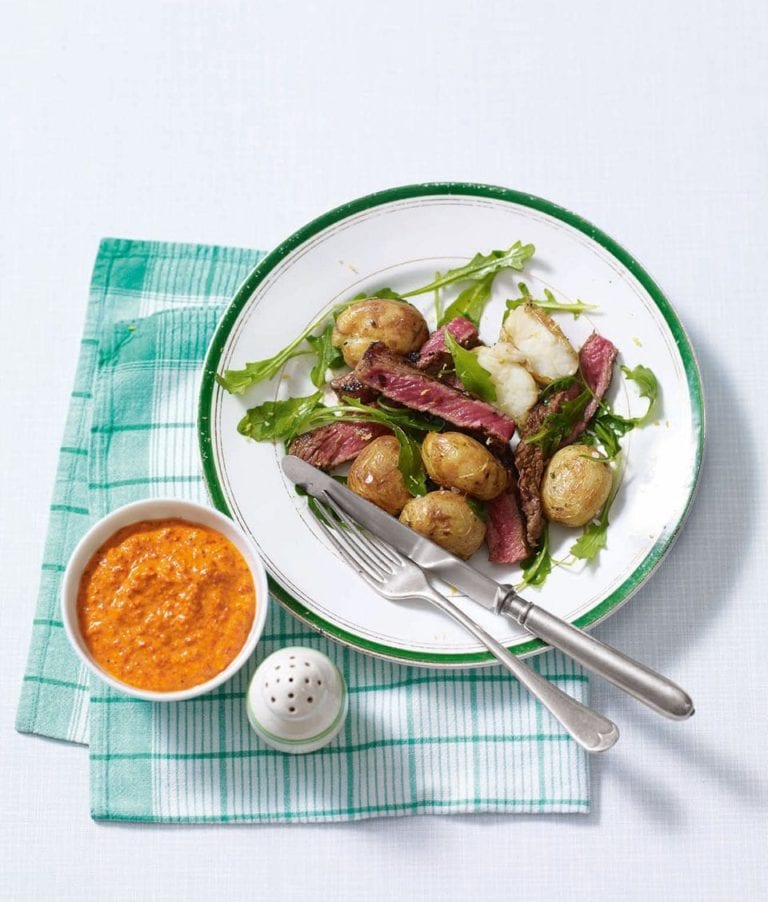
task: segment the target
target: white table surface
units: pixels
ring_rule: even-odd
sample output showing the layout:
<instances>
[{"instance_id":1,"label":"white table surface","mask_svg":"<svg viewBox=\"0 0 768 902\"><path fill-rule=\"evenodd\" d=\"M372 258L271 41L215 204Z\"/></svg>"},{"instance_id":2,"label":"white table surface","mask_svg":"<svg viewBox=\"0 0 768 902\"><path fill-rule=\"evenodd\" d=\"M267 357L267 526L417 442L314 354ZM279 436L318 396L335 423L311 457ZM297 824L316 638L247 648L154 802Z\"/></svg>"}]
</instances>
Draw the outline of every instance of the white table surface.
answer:
<instances>
[{"instance_id":1,"label":"white table surface","mask_svg":"<svg viewBox=\"0 0 768 902\"><path fill-rule=\"evenodd\" d=\"M100 3L0 2L0 158L1 462L5 489L1 509L0 896L10 899L507 899L756 899L768 897L767 655L766 482L757 465L768 422L765 404L768 290L768 7L762 2L483 2L291 3ZM683 724L666 722L595 680L593 702L622 725L622 742L593 766L593 810L589 816L411 817L345 825L222 827L97 826L89 818L86 750L14 733L13 718L29 640L49 500L97 242L104 235L270 247L305 221L343 201L392 185L439 179L482 181L530 191L578 211L618 239L648 267L671 297L698 351L707 393L709 436L702 488L685 531L660 571L631 603L596 633L683 683L697 701L697 716Z\"/></svg>"}]
</instances>

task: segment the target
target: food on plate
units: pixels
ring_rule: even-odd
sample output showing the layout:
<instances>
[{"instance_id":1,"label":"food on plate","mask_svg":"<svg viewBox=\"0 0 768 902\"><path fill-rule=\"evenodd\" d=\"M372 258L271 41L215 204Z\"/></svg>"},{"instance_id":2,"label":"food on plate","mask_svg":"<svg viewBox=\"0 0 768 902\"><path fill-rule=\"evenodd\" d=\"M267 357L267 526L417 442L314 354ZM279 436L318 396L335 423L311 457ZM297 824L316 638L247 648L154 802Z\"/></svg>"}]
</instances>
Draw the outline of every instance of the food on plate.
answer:
<instances>
[{"instance_id":1,"label":"food on plate","mask_svg":"<svg viewBox=\"0 0 768 902\"><path fill-rule=\"evenodd\" d=\"M411 497L398 464L401 444L394 435L383 435L373 441L358 454L351 466L347 476L347 487L389 513L397 516Z\"/></svg>"},{"instance_id":2,"label":"food on plate","mask_svg":"<svg viewBox=\"0 0 768 902\"><path fill-rule=\"evenodd\" d=\"M241 553L227 538L209 527L175 518L140 522L119 530L96 551L83 572L77 599L78 622L86 645L96 663L120 681L145 690L164 692L181 690L207 682L227 667L242 649L253 623L257 601L253 577Z\"/></svg>"},{"instance_id":3,"label":"food on plate","mask_svg":"<svg viewBox=\"0 0 768 902\"><path fill-rule=\"evenodd\" d=\"M355 370L344 373L330 380L329 385L336 395L339 401L343 402L345 398L350 398L355 399L365 404L369 404L375 400L378 395L377 391L361 382L357 376Z\"/></svg>"},{"instance_id":4,"label":"food on plate","mask_svg":"<svg viewBox=\"0 0 768 902\"><path fill-rule=\"evenodd\" d=\"M507 342L500 341L491 346L482 346L475 349L475 353L480 364L490 375L496 390L496 406L519 424L524 423L532 407L536 404L539 394L539 389L533 377L524 366L525 359L515 347Z\"/></svg>"},{"instance_id":5,"label":"food on plate","mask_svg":"<svg viewBox=\"0 0 768 902\"><path fill-rule=\"evenodd\" d=\"M489 552L489 562L501 564L517 564L530 556L530 549L527 543L525 525L517 496L516 488L513 484L507 491L502 493L487 504L487 521L486 542Z\"/></svg>"},{"instance_id":6,"label":"food on plate","mask_svg":"<svg viewBox=\"0 0 768 902\"><path fill-rule=\"evenodd\" d=\"M434 331L419 350L415 362L418 368L436 375L445 369L452 367L452 357L446 339L446 333L450 333L454 340L463 348L472 349L480 343L478 331L474 324L465 318L458 316Z\"/></svg>"},{"instance_id":7,"label":"food on plate","mask_svg":"<svg viewBox=\"0 0 768 902\"><path fill-rule=\"evenodd\" d=\"M506 300L500 334L490 343L482 336L481 321L500 273L522 270L535 251L518 241L507 249L474 255L469 262L403 294L386 287L337 305L275 356L216 376L220 385L235 395L278 373L288 360L309 355L314 361L308 374L316 393L270 401L248 409L237 430L256 441L283 441L288 451L327 471L352 460L348 487L439 544L467 558L485 541L491 563L521 564L524 585L540 586L557 563L593 559L605 545L611 506L620 482L621 442L626 433L651 421L659 389L653 373L641 364L619 368L649 403L643 416L625 417L614 411L606 396L616 369L618 348L595 330L579 345L567 336L569 321L598 308L581 300L558 299L547 287L541 300L519 282L520 296ZM560 560L550 558L549 523L584 530ZM433 298L419 310L405 299L429 294ZM445 306L442 292L457 283L460 291ZM351 368L338 373L343 360Z\"/></svg>"},{"instance_id":8,"label":"food on plate","mask_svg":"<svg viewBox=\"0 0 768 902\"><path fill-rule=\"evenodd\" d=\"M404 354L418 350L428 340L429 330L422 314L413 306L405 301L371 298L353 304L339 314L336 320L332 335L333 346L340 349L345 361L349 366L354 367L372 342L380 342L398 354Z\"/></svg>"},{"instance_id":9,"label":"food on plate","mask_svg":"<svg viewBox=\"0 0 768 902\"><path fill-rule=\"evenodd\" d=\"M487 526L470 505L464 496L448 490L438 490L419 497L412 498L404 507L400 515L400 521L437 544L462 558L468 558L477 551L483 542Z\"/></svg>"},{"instance_id":10,"label":"food on plate","mask_svg":"<svg viewBox=\"0 0 768 902\"><path fill-rule=\"evenodd\" d=\"M526 284L522 282L517 284L521 295L517 298L507 300L505 306L505 318L512 310L529 303L544 311L573 314L576 319L581 313L598 310L598 305L589 304L579 300L571 301L558 301L552 291L546 288L544 290L544 298L534 298Z\"/></svg>"},{"instance_id":11,"label":"food on plate","mask_svg":"<svg viewBox=\"0 0 768 902\"><path fill-rule=\"evenodd\" d=\"M334 422L297 436L290 444L290 453L323 470L330 470L357 457L359 453L378 437L390 433L390 428L380 423L360 423L339 421Z\"/></svg>"},{"instance_id":12,"label":"food on plate","mask_svg":"<svg viewBox=\"0 0 768 902\"><path fill-rule=\"evenodd\" d=\"M541 444L529 440L541 432L545 420L550 414L549 407L540 401L534 408L521 429L521 439L514 452L514 460L517 473L517 482L521 508L524 516L527 543L532 549L537 546L543 534L545 526L540 493L540 487L546 463L546 456Z\"/></svg>"},{"instance_id":13,"label":"food on plate","mask_svg":"<svg viewBox=\"0 0 768 902\"><path fill-rule=\"evenodd\" d=\"M515 429L514 421L487 402L479 400L470 394L421 371L380 343L374 343L366 351L356 369L357 376L362 382L379 391L384 397L417 411L439 417L451 424L478 433L495 440L505 443L511 439Z\"/></svg>"},{"instance_id":14,"label":"food on plate","mask_svg":"<svg viewBox=\"0 0 768 902\"><path fill-rule=\"evenodd\" d=\"M550 315L535 304L529 302L510 311L503 323L501 335L502 340L513 345L526 361L529 372L538 382L546 384L562 377L574 375L578 368L578 355L561 329Z\"/></svg>"},{"instance_id":15,"label":"food on plate","mask_svg":"<svg viewBox=\"0 0 768 902\"><path fill-rule=\"evenodd\" d=\"M475 439L465 434L456 432L433 432L426 435L421 446L421 454L426 471L431 480L443 488L454 488L460 492L485 501L493 499L504 491L509 481L509 473L496 457Z\"/></svg>"},{"instance_id":16,"label":"food on plate","mask_svg":"<svg viewBox=\"0 0 768 902\"><path fill-rule=\"evenodd\" d=\"M619 350L607 339L593 331L579 351L579 368L583 379L591 394L583 413L568 438L572 442L581 435L594 416L612 380L614 365Z\"/></svg>"},{"instance_id":17,"label":"food on plate","mask_svg":"<svg viewBox=\"0 0 768 902\"><path fill-rule=\"evenodd\" d=\"M580 370L583 380L563 380L544 390L540 399L530 413L521 430L521 440L515 451L515 460L521 504L526 521L527 541L532 548L537 546L545 528L541 499L541 486L547 460L560 447L576 440L584 433L600 404L611 381L617 348L609 341L593 331L579 351ZM595 435L594 439L605 442L606 436Z\"/></svg>"},{"instance_id":18,"label":"food on plate","mask_svg":"<svg viewBox=\"0 0 768 902\"><path fill-rule=\"evenodd\" d=\"M541 485L541 496L543 511L549 521L571 527L584 526L600 513L610 493L612 485L612 471L605 459L597 450L585 445L569 445L556 452L547 465Z\"/></svg>"}]
</instances>

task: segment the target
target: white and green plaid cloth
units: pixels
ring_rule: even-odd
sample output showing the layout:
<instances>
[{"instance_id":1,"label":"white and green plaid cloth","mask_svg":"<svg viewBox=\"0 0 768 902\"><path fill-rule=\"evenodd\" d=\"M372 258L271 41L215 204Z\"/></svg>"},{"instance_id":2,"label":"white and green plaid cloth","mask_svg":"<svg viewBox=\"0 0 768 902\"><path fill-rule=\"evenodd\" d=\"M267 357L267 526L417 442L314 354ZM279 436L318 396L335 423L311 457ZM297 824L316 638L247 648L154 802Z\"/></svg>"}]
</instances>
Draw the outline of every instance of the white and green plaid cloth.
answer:
<instances>
[{"instance_id":1,"label":"white and green plaid cloth","mask_svg":"<svg viewBox=\"0 0 768 902\"><path fill-rule=\"evenodd\" d=\"M172 822L335 821L387 815L490 812L588 812L589 806L588 757L517 683L501 670L435 670L391 664L350 651L310 631L274 602L255 656L238 676L205 697L181 703L153 704L122 696L90 677L68 646L60 618L58 588L69 553L88 526L113 508L146 496L176 495L201 500L206 498L198 467L195 424L199 370L218 316L261 254L248 250L108 239L101 244L93 276L85 330L52 503L32 642L17 718L18 730L90 745L92 814L97 819ZM314 646L329 655L346 675L351 697L349 717L339 737L325 749L305 756L284 755L266 748L249 729L243 695L256 664L275 649L291 644ZM584 702L589 688L581 671L557 653L537 657L532 664Z\"/></svg>"}]
</instances>

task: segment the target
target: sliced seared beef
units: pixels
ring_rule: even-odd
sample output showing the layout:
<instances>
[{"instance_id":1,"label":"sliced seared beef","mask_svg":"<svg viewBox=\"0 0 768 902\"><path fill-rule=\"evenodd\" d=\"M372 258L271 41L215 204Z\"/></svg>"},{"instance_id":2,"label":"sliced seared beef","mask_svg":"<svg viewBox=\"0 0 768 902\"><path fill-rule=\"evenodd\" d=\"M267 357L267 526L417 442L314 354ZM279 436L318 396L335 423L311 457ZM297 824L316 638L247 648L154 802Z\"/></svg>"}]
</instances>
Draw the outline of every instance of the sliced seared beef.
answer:
<instances>
[{"instance_id":1,"label":"sliced seared beef","mask_svg":"<svg viewBox=\"0 0 768 902\"><path fill-rule=\"evenodd\" d=\"M573 400L584 388L578 384L552 395L546 403L538 403L531 411L522 430L522 439L515 452L515 461L519 475L519 490L522 508L525 515L528 542L533 548L538 542L545 527L540 496L540 486L547 460L539 444L526 444L525 438L539 431L548 415L556 412L565 401ZM614 363L618 352L612 343L593 331L579 352L580 372L595 398L590 399L581 418L560 446L572 443L582 435L598 408L598 399L603 397L611 381Z\"/></svg>"},{"instance_id":2,"label":"sliced seared beef","mask_svg":"<svg viewBox=\"0 0 768 902\"><path fill-rule=\"evenodd\" d=\"M485 444L488 449L502 464L510 473L514 473L515 461L515 454L510 443L504 443L493 440L487 440Z\"/></svg>"},{"instance_id":3,"label":"sliced seared beef","mask_svg":"<svg viewBox=\"0 0 768 902\"><path fill-rule=\"evenodd\" d=\"M584 412L582 419L576 425L564 444L569 444L575 441L585 430L598 409L598 400L604 396L611 382L615 362L618 352L617 348L608 340L597 333L593 332L582 347L579 353L579 365L580 371L586 383L595 397L590 400Z\"/></svg>"},{"instance_id":4,"label":"sliced seared beef","mask_svg":"<svg viewBox=\"0 0 768 902\"><path fill-rule=\"evenodd\" d=\"M540 491L540 486L545 466L545 459L542 447L538 444L526 444L524 435L532 435L540 426L549 410L543 404L539 404L529 413L523 435L515 451L515 463L519 474L518 483L521 505L525 517L527 541L532 548L536 547L544 529L544 521Z\"/></svg>"},{"instance_id":5,"label":"sliced seared beef","mask_svg":"<svg viewBox=\"0 0 768 902\"><path fill-rule=\"evenodd\" d=\"M384 344L378 342L370 345L357 365L356 372L361 381L386 397L409 408L438 416L455 426L480 434L484 437L503 442L509 441L515 430L515 422L489 404L465 392L445 384L408 363L404 358L390 351Z\"/></svg>"},{"instance_id":6,"label":"sliced seared beef","mask_svg":"<svg viewBox=\"0 0 768 902\"><path fill-rule=\"evenodd\" d=\"M377 392L361 382L353 370L337 377L330 381L330 385L341 402L345 398L354 398L365 404L370 404L377 396Z\"/></svg>"},{"instance_id":7,"label":"sliced seared beef","mask_svg":"<svg viewBox=\"0 0 768 902\"><path fill-rule=\"evenodd\" d=\"M365 423L339 422L329 424L297 437L290 445L290 453L299 457L308 463L323 470L329 470L356 457L364 447L374 439L391 431L385 426L378 423Z\"/></svg>"},{"instance_id":8,"label":"sliced seared beef","mask_svg":"<svg viewBox=\"0 0 768 902\"><path fill-rule=\"evenodd\" d=\"M540 486L547 460L541 444L527 444L525 438L536 434L541 428L547 416L555 412L565 400L573 400L580 392L580 386L574 385L551 396L546 404L542 402L537 403L529 414L521 431L521 439L515 451L515 462L518 472L518 486L522 510L525 516L527 541L532 548L536 547L544 529L544 519L540 495Z\"/></svg>"},{"instance_id":9,"label":"sliced seared beef","mask_svg":"<svg viewBox=\"0 0 768 902\"><path fill-rule=\"evenodd\" d=\"M419 352L415 364L419 369L435 374L446 366L452 366L452 358L446 345L445 336L446 331L450 332L459 345L468 349L476 347L480 342L477 330L473 323L463 317L456 317L432 333Z\"/></svg>"},{"instance_id":10,"label":"sliced seared beef","mask_svg":"<svg viewBox=\"0 0 768 902\"><path fill-rule=\"evenodd\" d=\"M462 391L465 391L464 384L454 371L449 372L444 372L437 375L437 378L444 384Z\"/></svg>"},{"instance_id":11,"label":"sliced seared beef","mask_svg":"<svg viewBox=\"0 0 768 902\"><path fill-rule=\"evenodd\" d=\"M507 564L516 564L530 555L526 537L526 527L519 505L515 487L511 486L509 490L487 503L487 529L485 538L489 551L489 560L494 563Z\"/></svg>"}]
</instances>

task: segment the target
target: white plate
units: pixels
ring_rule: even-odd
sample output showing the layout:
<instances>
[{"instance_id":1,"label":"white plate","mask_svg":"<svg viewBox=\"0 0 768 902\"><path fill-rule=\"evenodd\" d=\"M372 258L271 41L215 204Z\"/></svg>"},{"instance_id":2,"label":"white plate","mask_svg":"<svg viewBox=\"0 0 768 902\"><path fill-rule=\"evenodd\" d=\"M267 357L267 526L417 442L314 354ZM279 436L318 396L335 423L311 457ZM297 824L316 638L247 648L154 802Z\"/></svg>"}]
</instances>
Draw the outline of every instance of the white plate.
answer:
<instances>
[{"instance_id":1,"label":"white plate","mask_svg":"<svg viewBox=\"0 0 768 902\"><path fill-rule=\"evenodd\" d=\"M627 460L623 484L612 511L607 545L595 563L578 567L556 567L541 590L527 590L532 600L581 627L591 626L618 608L642 584L670 547L685 518L695 492L703 447L703 410L699 372L686 334L660 289L633 258L606 235L577 216L537 197L488 186L450 183L402 187L366 197L325 214L290 237L255 268L232 301L210 346L202 381L199 418L203 470L213 502L251 534L270 573L276 597L304 621L353 648L390 659L427 665L472 666L492 660L470 636L428 606L390 604L367 588L325 544L304 501L280 473L281 446L247 440L235 429L246 409L265 400L312 393L305 357L289 362L280 377L239 397L228 395L214 382L213 373L274 355L325 310L359 292L387 286L404 291L429 281L435 273L465 263L475 252L508 247L516 240L536 245L536 254L523 273L500 273L481 325L481 337L492 343L497 336L506 297L518 296L515 282L523 278L536 296L549 286L561 299L581 299L599 305L599 312L578 318L557 314L563 329L578 347L594 327L620 348L620 361L631 367L641 363L654 370L662 389L657 423L632 432L624 442ZM499 641L520 655L543 647L511 622L466 601L466 607ZM622 378L616 377L609 396L619 412L643 413L646 404ZM488 564L482 548L472 563L501 581L518 583L521 569ZM552 530L552 557L562 558L580 531ZM434 326L431 294L412 299Z\"/></svg>"}]
</instances>

